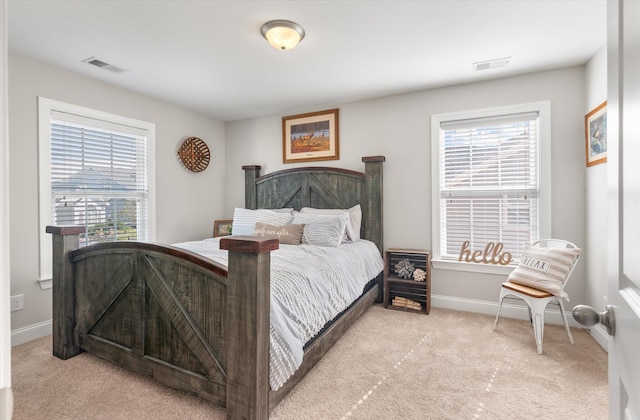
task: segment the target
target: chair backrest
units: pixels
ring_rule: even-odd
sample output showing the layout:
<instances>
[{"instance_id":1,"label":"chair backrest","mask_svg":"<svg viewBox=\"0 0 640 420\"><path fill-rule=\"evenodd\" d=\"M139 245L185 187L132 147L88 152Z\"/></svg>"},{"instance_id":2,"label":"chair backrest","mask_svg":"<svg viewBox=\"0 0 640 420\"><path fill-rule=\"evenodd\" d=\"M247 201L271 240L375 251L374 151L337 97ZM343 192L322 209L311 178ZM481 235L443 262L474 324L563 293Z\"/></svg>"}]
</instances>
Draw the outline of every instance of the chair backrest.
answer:
<instances>
[{"instance_id":1,"label":"chair backrest","mask_svg":"<svg viewBox=\"0 0 640 420\"><path fill-rule=\"evenodd\" d=\"M551 248L579 248L571 242L565 240L559 239L542 239L533 243L532 246L535 246ZM563 283L562 288L564 288L572 274L572 273L576 266L579 259L580 259L581 253L579 253L573 263Z\"/></svg>"}]
</instances>

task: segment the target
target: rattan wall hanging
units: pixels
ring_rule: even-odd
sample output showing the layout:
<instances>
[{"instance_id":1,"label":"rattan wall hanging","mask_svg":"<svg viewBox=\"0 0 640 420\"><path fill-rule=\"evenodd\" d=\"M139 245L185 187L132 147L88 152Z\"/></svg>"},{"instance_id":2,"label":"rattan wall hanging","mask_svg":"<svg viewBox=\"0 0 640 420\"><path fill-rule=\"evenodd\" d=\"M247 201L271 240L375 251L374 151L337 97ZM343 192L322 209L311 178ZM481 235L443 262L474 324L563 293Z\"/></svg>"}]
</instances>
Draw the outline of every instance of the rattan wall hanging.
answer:
<instances>
[{"instance_id":1,"label":"rattan wall hanging","mask_svg":"<svg viewBox=\"0 0 640 420\"><path fill-rule=\"evenodd\" d=\"M185 167L192 172L201 172L206 169L210 161L210 151L206 144L202 139L195 137L189 137L183 141L178 150L178 156Z\"/></svg>"}]
</instances>

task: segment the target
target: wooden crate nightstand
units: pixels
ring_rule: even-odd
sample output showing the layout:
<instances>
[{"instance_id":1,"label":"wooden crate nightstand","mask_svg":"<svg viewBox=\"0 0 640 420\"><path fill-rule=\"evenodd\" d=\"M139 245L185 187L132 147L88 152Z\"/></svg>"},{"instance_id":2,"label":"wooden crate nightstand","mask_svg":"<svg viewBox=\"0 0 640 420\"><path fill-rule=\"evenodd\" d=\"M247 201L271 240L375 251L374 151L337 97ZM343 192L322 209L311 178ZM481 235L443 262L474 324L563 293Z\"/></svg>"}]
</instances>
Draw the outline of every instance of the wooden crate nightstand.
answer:
<instances>
[{"instance_id":1,"label":"wooden crate nightstand","mask_svg":"<svg viewBox=\"0 0 640 420\"><path fill-rule=\"evenodd\" d=\"M410 249L387 249L384 254L384 307L389 308L429 314L431 306L431 270L430 251ZM413 278L407 279L400 278L396 273L395 268L396 264L405 259L409 261L417 269L421 269L426 273L426 277L424 281L415 281ZM416 303L421 306L418 310Z\"/></svg>"}]
</instances>

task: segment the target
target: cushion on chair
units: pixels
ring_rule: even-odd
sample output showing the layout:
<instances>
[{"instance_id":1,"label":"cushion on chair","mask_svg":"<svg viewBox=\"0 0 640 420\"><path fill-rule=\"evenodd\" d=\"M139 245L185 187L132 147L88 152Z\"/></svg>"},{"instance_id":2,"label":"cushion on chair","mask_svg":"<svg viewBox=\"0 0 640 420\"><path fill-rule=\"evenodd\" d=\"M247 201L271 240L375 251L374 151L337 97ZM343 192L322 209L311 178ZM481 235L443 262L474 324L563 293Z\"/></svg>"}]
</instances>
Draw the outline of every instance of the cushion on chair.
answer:
<instances>
[{"instance_id":1,"label":"cushion on chair","mask_svg":"<svg viewBox=\"0 0 640 420\"><path fill-rule=\"evenodd\" d=\"M502 284L502 287L521 294L531 297L540 299L542 298L553 297L554 295L546 291L516 283L510 282L506 282Z\"/></svg>"},{"instance_id":2,"label":"cushion on chair","mask_svg":"<svg viewBox=\"0 0 640 420\"><path fill-rule=\"evenodd\" d=\"M567 294L563 291L563 286L569 274L574 263L580 254L581 249L577 248L549 248L534 246L525 243L524 251L520 259L519 265L513 270L508 279L508 282L516 283L546 291L556 296L561 297L568 298Z\"/></svg>"}]
</instances>

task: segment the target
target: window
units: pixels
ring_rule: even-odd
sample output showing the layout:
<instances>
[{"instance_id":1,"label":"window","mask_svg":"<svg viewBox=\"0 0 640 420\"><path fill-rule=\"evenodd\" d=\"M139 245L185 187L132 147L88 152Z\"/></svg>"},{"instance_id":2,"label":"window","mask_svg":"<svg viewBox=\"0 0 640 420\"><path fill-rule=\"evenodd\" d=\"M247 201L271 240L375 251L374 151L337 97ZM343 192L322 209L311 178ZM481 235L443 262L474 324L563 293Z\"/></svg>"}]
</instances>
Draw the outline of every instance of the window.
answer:
<instances>
[{"instance_id":1,"label":"window","mask_svg":"<svg viewBox=\"0 0 640 420\"><path fill-rule=\"evenodd\" d=\"M40 125L40 208L41 232L49 225L83 225L86 231L80 235L80 246L101 242L121 240L153 240L155 236L154 221L153 161L154 125L54 101L39 97ZM45 233L41 240L41 260L40 281L51 278L50 246L51 238Z\"/></svg>"},{"instance_id":2,"label":"window","mask_svg":"<svg viewBox=\"0 0 640 420\"><path fill-rule=\"evenodd\" d=\"M489 242L504 244L503 252L509 252L517 264L524 243L537 240L549 232L550 196L549 183L549 135L550 104L546 102L460 113L432 115L432 176L434 228L433 233L434 260L446 263L439 267L467 270L493 271L479 264L458 263L461 247L468 240L468 249L483 251Z\"/></svg>"}]
</instances>

